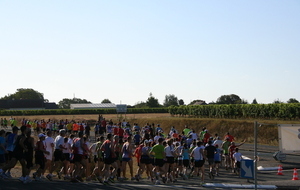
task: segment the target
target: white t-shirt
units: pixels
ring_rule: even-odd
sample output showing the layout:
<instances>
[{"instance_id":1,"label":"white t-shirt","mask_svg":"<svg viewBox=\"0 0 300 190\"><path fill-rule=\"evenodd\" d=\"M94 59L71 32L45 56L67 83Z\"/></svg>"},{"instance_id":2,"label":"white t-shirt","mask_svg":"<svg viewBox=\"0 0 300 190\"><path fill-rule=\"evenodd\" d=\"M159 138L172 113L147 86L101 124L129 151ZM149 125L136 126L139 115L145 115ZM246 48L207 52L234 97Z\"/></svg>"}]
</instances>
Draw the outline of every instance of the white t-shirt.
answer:
<instances>
[{"instance_id":1,"label":"white t-shirt","mask_svg":"<svg viewBox=\"0 0 300 190\"><path fill-rule=\"evenodd\" d=\"M51 137L47 136L44 141L43 141L47 152L48 151L51 155L53 152L53 147L50 145L54 143L54 139Z\"/></svg>"},{"instance_id":2,"label":"white t-shirt","mask_svg":"<svg viewBox=\"0 0 300 190\"><path fill-rule=\"evenodd\" d=\"M158 143L158 140L162 137L157 135L154 137L154 142L157 143Z\"/></svg>"},{"instance_id":3,"label":"white t-shirt","mask_svg":"<svg viewBox=\"0 0 300 190\"><path fill-rule=\"evenodd\" d=\"M54 143L54 148L56 149L60 149L60 147L58 147L64 143L64 137L63 137L59 135L55 138Z\"/></svg>"},{"instance_id":4,"label":"white t-shirt","mask_svg":"<svg viewBox=\"0 0 300 190\"><path fill-rule=\"evenodd\" d=\"M171 146L167 146L166 148L165 146L164 152L165 150L166 157L174 157L172 153L174 152L174 148Z\"/></svg>"},{"instance_id":5,"label":"white t-shirt","mask_svg":"<svg viewBox=\"0 0 300 190\"><path fill-rule=\"evenodd\" d=\"M215 140L213 143L214 147L217 143L218 147L219 148L220 148L221 150L223 141L221 140Z\"/></svg>"},{"instance_id":6,"label":"white t-shirt","mask_svg":"<svg viewBox=\"0 0 300 190\"><path fill-rule=\"evenodd\" d=\"M192 134L192 139L195 140L197 140L198 136L196 133L192 133L191 136Z\"/></svg>"},{"instance_id":7,"label":"white t-shirt","mask_svg":"<svg viewBox=\"0 0 300 190\"><path fill-rule=\"evenodd\" d=\"M233 155L233 157L235 161L236 162L240 162L242 158L242 154L239 152L235 152Z\"/></svg>"},{"instance_id":8,"label":"white t-shirt","mask_svg":"<svg viewBox=\"0 0 300 190\"><path fill-rule=\"evenodd\" d=\"M69 144L69 142L66 142L66 143L64 142L62 145L65 148L62 150L63 153L71 153L71 145ZM66 149L65 149L66 148Z\"/></svg>"},{"instance_id":9,"label":"white t-shirt","mask_svg":"<svg viewBox=\"0 0 300 190\"><path fill-rule=\"evenodd\" d=\"M200 150L201 148L197 146L197 148L196 146L193 150L193 156L194 160L203 160L201 159L202 157L202 156L200 152Z\"/></svg>"}]
</instances>

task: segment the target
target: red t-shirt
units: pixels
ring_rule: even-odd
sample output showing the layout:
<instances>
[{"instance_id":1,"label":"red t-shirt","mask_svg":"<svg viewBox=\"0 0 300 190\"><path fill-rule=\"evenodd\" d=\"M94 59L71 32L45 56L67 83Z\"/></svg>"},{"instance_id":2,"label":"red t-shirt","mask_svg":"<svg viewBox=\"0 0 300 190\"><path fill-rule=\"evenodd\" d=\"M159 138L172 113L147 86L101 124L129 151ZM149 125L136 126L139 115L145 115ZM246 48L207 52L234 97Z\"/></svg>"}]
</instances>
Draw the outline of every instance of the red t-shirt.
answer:
<instances>
[{"instance_id":1,"label":"red t-shirt","mask_svg":"<svg viewBox=\"0 0 300 190\"><path fill-rule=\"evenodd\" d=\"M142 148L145 146L141 144L141 145L138 146L135 150L134 154L137 159L138 164L140 161Z\"/></svg>"},{"instance_id":2,"label":"red t-shirt","mask_svg":"<svg viewBox=\"0 0 300 190\"><path fill-rule=\"evenodd\" d=\"M123 137L124 135L124 130L120 127L121 128L117 128L119 129L118 132L119 137Z\"/></svg>"},{"instance_id":3,"label":"red t-shirt","mask_svg":"<svg viewBox=\"0 0 300 190\"><path fill-rule=\"evenodd\" d=\"M204 136L203 141L205 143L207 143L211 135L210 134L206 132Z\"/></svg>"},{"instance_id":4,"label":"red t-shirt","mask_svg":"<svg viewBox=\"0 0 300 190\"><path fill-rule=\"evenodd\" d=\"M235 150L236 146L234 145L230 145L229 148L229 153L231 157L232 157L235 152Z\"/></svg>"},{"instance_id":5,"label":"red t-shirt","mask_svg":"<svg viewBox=\"0 0 300 190\"><path fill-rule=\"evenodd\" d=\"M114 135L120 136L119 135L119 129L116 127L114 127L114 131L113 129Z\"/></svg>"},{"instance_id":6,"label":"red t-shirt","mask_svg":"<svg viewBox=\"0 0 300 190\"><path fill-rule=\"evenodd\" d=\"M225 139L228 138L229 142L233 142L234 141L234 137L231 135L227 135L226 134Z\"/></svg>"},{"instance_id":7,"label":"red t-shirt","mask_svg":"<svg viewBox=\"0 0 300 190\"><path fill-rule=\"evenodd\" d=\"M101 124L103 126L101 127L106 127L106 121L104 119Z\"/></svg>"}]
</instances>

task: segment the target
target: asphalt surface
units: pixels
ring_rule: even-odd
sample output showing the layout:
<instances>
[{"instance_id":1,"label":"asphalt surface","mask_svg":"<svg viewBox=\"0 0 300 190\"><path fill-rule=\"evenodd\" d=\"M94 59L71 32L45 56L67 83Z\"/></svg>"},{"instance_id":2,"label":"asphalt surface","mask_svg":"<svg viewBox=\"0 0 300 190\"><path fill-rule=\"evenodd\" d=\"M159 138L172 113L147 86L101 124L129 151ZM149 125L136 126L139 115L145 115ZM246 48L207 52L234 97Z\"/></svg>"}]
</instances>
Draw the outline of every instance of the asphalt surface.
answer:
<instances>
[{"instance_id":1,"label":"asphalt surface","mask_svg":"<svg viewBox=\"0 0 300 190\"><path fill-rule=\"evenodd\" d=\"M134 190L147 189L151 190L172 188L170 189L238 189L253 188L254 184L254 180L248 180L240 177L228 170L221 168L220 171L220 177L215 177L214 181L210 179L206 173L205 180L206 184L202 188L200 184L200 178L196 177L186 180L180 179L180 177L176 183L168 183L160 185L155 185L148 180L145 179L138 182L129 180L113 183L110 185L104 185L96 181L77 183L72 183L68 181L60 180L56 178L52 181L44 180L46 181L38 182L34 181L28 184L23 184L16 178L8 180L0 180L0 190L11 190L30 189L55 190L53 189L64 190L72 190L87 189L91 190L102 189L121 189ZM286 189L300 189L300 180L292 180L293 176L293 168L300 168L300 155L287 155L286 160L282 162L276 161L273 157L274 152L278 150L278 148L273 146L260 145L258 149L259 160L257 165L265 169L270 169L272 170L260 171L257 174L258 178L257 182L259 189L263 189L269 186L265 185L272 185L279 189L285 190ZM253 158L254 154L253 149L251 144L246 144L241 147L241 152L245 157ZM277 175L277 168L281 163L283 170L283 175ZM206 172L208 167L206 166Z\"/></svg>"}]
</instances>

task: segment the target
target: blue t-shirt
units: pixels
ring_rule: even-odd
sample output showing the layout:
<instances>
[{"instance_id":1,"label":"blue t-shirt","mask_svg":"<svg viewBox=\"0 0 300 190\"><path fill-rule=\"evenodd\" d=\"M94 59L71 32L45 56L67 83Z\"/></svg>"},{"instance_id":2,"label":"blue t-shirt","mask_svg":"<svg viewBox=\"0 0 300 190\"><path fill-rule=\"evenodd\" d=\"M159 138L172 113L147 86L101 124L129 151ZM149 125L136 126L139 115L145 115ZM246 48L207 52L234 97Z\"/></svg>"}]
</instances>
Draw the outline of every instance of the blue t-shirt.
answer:
<instances>
[{"instance_id":1,"label":"blue t-shirt","mask_svg":"<svg viewBox=\"0 0 300 190\"><path fill-rule=\"evenodd\" d=\"M140 141L141 136L139 134L135 134L137 135L134 135L134 141L135 143L139 143Z\"/></svg>"},{"instance_id":2,"label":"blue t-shirt","mask_svg":"<svg viewBox=\"0 0 300 190\"><path fill-rule=\"evenodd\" d=\"M0 145L4 147L5 147L5 138L1 136L0 139ZM1 148L0 149L0 154L5 154L5 150Z\"/></svg>"},{"instance_id":3,"label":"blue t-shirt","mask_svg":"<svg viewBox=\"0 0 300 190\"><path fill-rule=\"evenodd\" d=\"M217 148L216 151L216 153L214 155L214 161L221 161L221 150Z\"/></svg>"},{"instance_id":4,"label":"blue t-shirt","mask_svg":"<svg viewBox=\"0 0 300 190\"><path fill-rule=\"evenodd\" d=\"M6 150L13 152L12 151L14 150L15 146L15 141L14 143L16 134L12 133L13 134L9 134L7 138Z\"/></svg>"},{"instance_id":5,"label":"blue t-shirt","mask_svg":"<svg viewBox=\"0 0 300 190\"><path fill-rule=\"evenodd\" d=\"M189 160L189 156L190 158L189 153L189 149L183 149L183 153L182 157L183 155L183 160Z\"/></svg>"}]
</instances>

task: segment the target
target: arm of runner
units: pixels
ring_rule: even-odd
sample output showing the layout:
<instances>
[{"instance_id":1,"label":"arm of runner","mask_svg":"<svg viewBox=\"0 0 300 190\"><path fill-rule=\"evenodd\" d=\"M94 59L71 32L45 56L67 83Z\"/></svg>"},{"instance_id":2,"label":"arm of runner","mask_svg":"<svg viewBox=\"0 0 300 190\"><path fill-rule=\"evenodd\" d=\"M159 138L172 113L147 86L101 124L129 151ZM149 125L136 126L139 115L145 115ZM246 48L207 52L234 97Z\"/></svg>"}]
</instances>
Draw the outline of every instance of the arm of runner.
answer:
<instances>
[{"instance_id":1,"label":"arm of runner","mask_svg":"<svg viewBox=\"0 0 300 190\"><path fill-rule=\"evenodd\" d=\"M203 149L201 147L200 152L200 154L202 154L204 160L206 160L207 159L205 154L204 153Z\"/></svg>"},{"instance_id":2,"label":"arm of runner","mask_svg":"<svg viewBox=\"0 0 300 190\"><path fill-rule=\"evenodd\" d=\"M242 145L246 142L246 139L244 139L243 142L236 146L238 147Z\"/></svg>"}]
</instances>

